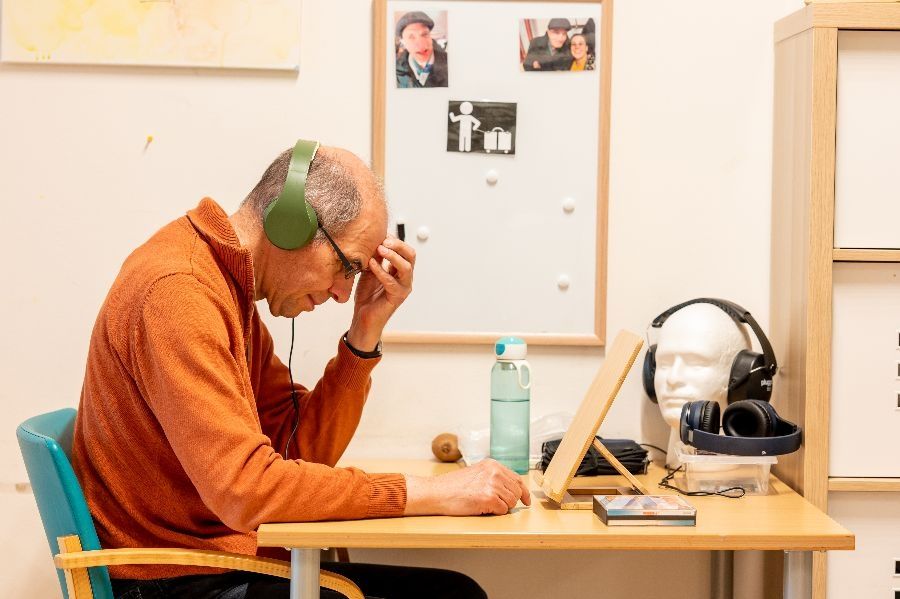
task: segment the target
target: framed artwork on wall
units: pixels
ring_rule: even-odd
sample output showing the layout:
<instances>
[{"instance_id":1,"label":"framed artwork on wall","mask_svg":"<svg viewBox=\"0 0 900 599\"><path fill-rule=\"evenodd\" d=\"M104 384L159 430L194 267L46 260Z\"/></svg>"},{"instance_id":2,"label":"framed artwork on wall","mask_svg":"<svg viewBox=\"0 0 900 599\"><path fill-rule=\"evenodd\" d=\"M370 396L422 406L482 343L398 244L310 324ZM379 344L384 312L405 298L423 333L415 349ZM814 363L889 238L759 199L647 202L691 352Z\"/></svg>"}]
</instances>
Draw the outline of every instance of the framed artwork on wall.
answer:
<instances>
[{"instance_id":1,"label":"framed artwork on wall","mask_svg":"<svg viewBox=\"0 0 900 599\"><path fill-rule=\"evenodd\" d=\"M0 19L0 58L3 62L26 63L158 66L286 70L297 70L300 51L300 0L269 0L265 2L248 2L240 0L218 0L211 2L188 0L178 2L162 1L121 0L112 2L94 2L30 0L2 0Z\"/></svg>"}]
</instances>

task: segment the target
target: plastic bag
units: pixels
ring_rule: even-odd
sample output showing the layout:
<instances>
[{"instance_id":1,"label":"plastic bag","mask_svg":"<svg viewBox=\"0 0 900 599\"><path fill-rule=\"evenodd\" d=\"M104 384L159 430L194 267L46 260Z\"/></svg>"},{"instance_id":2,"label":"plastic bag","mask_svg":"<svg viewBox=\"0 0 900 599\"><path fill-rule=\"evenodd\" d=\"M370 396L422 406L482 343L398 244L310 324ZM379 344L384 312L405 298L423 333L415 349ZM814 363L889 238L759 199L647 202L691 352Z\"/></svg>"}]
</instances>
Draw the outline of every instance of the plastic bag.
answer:
<instances>
[{"instance_id":1,"label":"plastic bag","mask_svg":"<svg viewBox=\"0 0 900 599\"><path fill-rule=\"evenodd\" d=\"M533 469L540 464L542 455L542 446L545 441L562 437L574 418L574 414L567 412L556 412L538 418L532 419L530 423L529 466ZM456 429L460 450L464 463L468 466L475 464L490 456L490 425L481 425L475 429L460 427Z\"/></svg>"}]
</instances>

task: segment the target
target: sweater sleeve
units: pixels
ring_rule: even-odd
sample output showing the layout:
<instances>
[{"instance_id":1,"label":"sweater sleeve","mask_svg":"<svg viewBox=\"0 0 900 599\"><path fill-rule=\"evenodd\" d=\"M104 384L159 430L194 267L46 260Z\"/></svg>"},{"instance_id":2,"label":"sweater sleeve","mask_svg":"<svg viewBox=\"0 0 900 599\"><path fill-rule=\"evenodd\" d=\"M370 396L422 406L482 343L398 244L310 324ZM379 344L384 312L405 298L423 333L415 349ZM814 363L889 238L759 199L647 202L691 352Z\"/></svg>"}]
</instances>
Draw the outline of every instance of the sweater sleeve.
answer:
<instances>
[{"instance_id":1,"label":"sweater sleeve","mask_svg":"<svg viewBox=\"0 0 900 599\"><path fill-rule=\"evenodd\" d=\"M292 440L288 456L333 466L344 452L358 426L371 384L370 373L381 359L363 359L354 355L343 342L339 341L336 355L328 362L323 375L311 391L295 381L294 386L300 414L298 428ZM264 323L254 313L253 324L253 363L251 367L251 377L255 384L257 407L263 432L270 438L277 451L282 453L297 419L294 410L288 369L274 352L272 339Z\"/></svg>"},{"instance_id":2,"label":"sweater sleeve","mask_svg":"<svg viewBox=\"0 0 900 599\"><path fill-rule=\"evenodd\" d=\"M262 431L242 350L241 330L230 297L226 303L190 275L171 275L157 282L147 295L134 328L131 350L135 380L179 461L204 503L230 528L248 533L264 522L306 521L403 515L407 491L402 475L369 475L359 470L282 458Z\"/></svg>"}]
</instances>

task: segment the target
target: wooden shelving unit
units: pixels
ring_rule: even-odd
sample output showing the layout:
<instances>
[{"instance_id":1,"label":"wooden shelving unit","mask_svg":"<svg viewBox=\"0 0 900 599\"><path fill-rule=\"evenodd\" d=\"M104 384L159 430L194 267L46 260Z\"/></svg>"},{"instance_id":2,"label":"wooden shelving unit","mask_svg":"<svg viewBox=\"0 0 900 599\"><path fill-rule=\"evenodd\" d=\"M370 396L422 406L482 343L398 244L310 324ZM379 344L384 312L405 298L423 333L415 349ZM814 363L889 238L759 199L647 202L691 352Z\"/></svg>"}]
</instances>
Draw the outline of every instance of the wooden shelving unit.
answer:
<instances>
[{"instance_id":1,"label":"wooden shelving unit","mask_svg":"<svg viewBox=\"0 0 900 599\"><path fill-rule=\"evenodd\" d=\"M829 448L832 356L832 298L834 265L845 262L900 262L900 249L848 249L835 247L835 179L838 73L838 33L842 30L900 30L900 3L813 3L775 23L775 78L770 319L770 338L781 367L774 389L773 403L785 417L804 426L804 445L800 451L780 459L775 473L819 508L827 511L829 491L899 492L899 478L829 478ZM822 599L826 596L826 559L822 552L813 557L813 598Z\"/></svg>"},{"instance_id":2,"label":"wooden shelving unit","mask_svg":"<svg viewBox=\"0 0 900 599\"><path fill-rule=\"evenodd\" d=\"M865 478L843 477L830 477L828 484L829 491L854 492L900 492L900 478Z\"/></svg>"},{"instance_id":3,"label":"wooden shelving unit","mask_svg":"<svg viewBox=\"0 0 900 599\"><path fill-rule=\"evenodd\" d=\"M900 262L900 250L880 249L852 249L834 248L833 253L833 261L838 262Z\"/></svg>"}]
</instances>

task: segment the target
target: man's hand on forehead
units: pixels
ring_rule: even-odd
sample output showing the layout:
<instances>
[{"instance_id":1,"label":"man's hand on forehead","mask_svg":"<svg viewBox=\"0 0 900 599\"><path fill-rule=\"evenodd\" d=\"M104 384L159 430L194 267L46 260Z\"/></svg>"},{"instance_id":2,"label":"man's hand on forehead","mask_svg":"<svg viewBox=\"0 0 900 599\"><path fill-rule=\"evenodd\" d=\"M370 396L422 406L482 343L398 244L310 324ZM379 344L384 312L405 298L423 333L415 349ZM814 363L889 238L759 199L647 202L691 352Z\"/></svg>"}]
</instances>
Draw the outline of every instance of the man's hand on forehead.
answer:
<instances>
[{"instance_id":1,"label":"man's hand on forehead","mask_svg":"<svg viewBox=\"0 0 900 599\"><path fill-rule=\"evenodd\" d=\"M367 351L375 346L381 338L385 325L396 310L411 293L416 256L415 251L410 245L389 234L377 248L373 257L369 259L368 268L362 275L356 289L353 320L348 335L348 341L355 347Z\"/></svg>"}]
</instances>

